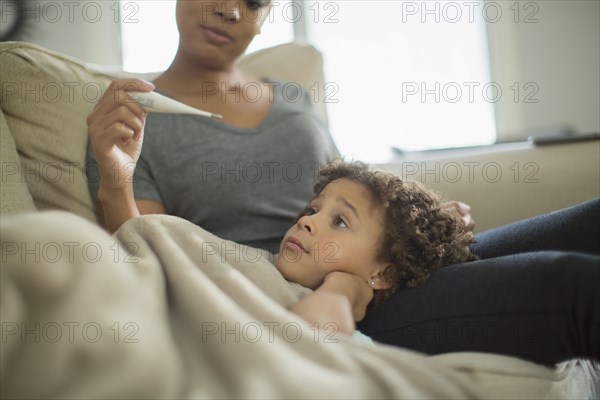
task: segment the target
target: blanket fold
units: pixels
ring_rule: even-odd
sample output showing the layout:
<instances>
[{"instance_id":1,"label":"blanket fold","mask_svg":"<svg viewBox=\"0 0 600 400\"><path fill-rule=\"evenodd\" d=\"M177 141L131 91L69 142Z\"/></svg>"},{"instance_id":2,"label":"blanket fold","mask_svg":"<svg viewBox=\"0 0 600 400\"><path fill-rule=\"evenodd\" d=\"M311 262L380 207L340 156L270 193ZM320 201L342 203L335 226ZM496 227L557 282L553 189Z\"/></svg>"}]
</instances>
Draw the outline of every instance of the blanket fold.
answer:
<instances>
[{"instance_id":1,"label":"blanket fold","mask_svg":"<svg viewBox=\"0 0 600 400\"><path fill-rule=\"evenodd\" d=\"M359 343L331 328L324 331L311 326L286 309L311 290L284 280L273 265L270 253L223 240L184 220L166 215L147 215L128 221L112 236L93 224L66 212L53 211L2 218L2 255L0 305L2 326L1 391L3 398L415 398L497 398L498 394L484 390L478 371L399 348Z\"/></svg>"}]
</instances>

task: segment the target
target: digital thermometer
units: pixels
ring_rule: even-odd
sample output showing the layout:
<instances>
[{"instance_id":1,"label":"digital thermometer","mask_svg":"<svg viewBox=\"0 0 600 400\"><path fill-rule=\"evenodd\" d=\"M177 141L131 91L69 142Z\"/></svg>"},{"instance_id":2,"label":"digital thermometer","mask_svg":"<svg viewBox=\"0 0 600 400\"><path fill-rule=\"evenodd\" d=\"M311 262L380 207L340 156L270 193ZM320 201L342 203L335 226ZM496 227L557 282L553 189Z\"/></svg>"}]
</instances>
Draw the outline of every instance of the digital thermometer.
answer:
<instances>
[{"instance_id":1,"label":"digital thermometer","mask_svg":"<svg viewBox=\"0 0 600 400\"><path fill-rule=\"evenodd\" d=\"M186 114L198 115L218 119L222 119L222 115L212 113L194 108L155 92L129 92L127 95L136 100L146 111L151 112L163 113Z\"/></svg>"}]
</instances>

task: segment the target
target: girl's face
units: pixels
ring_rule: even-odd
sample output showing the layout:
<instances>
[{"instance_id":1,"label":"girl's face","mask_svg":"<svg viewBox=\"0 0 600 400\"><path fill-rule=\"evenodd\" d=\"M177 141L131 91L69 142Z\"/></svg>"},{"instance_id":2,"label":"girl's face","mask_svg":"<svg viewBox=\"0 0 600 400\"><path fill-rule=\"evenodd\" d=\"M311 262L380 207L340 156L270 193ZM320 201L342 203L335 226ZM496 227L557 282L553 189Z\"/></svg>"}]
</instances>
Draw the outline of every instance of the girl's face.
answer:
<instances>
[{"instance_id":1,"label":"girl's face","mask_svg":"<svg viewBox=\"0 0 600 400\"><path fill-rule=\"evenodd\" d=\"M320 286L327 274L334 271L342 271L362 277L375 289L381 289L385 287L380 274L390 265L375 260L383 234L383 209L374 200L368 188L362 184L348 179L340 179L327 185L321 193L310 202L304 215L287 232L282 242L277 263L277 268L287 280L315 289Z\"/></svg>"},{"instance_id":2,"label":"girl's face","mask_svg":"<svg viewBox=\"0 0 600 400\"><path fill-rule=\"evenodd\" d=\"M244 52L268 16L270 8L270 0L178 0L176 8L176 20L180 35L179 44L179 51L192 60L201 62L209 67L218 69L230 68L233 64Z\"/></svg>"}]
</instances>

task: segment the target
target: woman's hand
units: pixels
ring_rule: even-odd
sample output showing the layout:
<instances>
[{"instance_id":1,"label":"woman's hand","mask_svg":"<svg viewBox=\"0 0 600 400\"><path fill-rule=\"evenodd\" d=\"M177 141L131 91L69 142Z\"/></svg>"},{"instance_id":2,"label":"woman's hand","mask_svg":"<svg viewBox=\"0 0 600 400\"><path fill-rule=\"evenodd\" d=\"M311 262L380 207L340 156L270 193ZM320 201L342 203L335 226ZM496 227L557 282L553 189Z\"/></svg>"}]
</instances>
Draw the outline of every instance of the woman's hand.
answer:
<instances>
[{"instance_id":1,"label":"woman's hand","mask_svg":"<svg viewBox=\"0 0 600 400\"><path fill-rule=\"evenodd\" d=\"M99 209L104 219L104 224L109 232L114 232L126 221L140 215L133 193L132 179L136 164L140 156L143 142L143 132L146 113L139 103L128 97L127 92L136 91L148 92L154 89L154 85L139 79L119 79L112 82L87 119L89 139L95 155L100 174L100 184L98 193Z\"/></svg>"},{"instance_id":2,"label":"woman's hand","mask_svg":"<svg viewBox=\"0 0 600 400\"><path fill-rule=\"evenodd\" d=\"M87 119L89 140L93 149L100 172L100 190L107 192L118 190L127 189L131 186L133 173L141 152L143 140L143 133L146 113L139 103L129 97L126 93L134 91L146 92L154 90L154 85L139 79L117 79L112 82Z\"/></svg>"},{"instance_id":3,"label":"woman's hand","mask_svg":"<svg viewBox=\"0 0 600 400\"><path fill-rule=\"evenodd\" d=\"M457 201L449 201L441 204L441 208L449 212L454 214L463 224L465 231L473 231L475 226L475 222L470 213L470 206L464 203Z\"/></svg>"}]
</instances>

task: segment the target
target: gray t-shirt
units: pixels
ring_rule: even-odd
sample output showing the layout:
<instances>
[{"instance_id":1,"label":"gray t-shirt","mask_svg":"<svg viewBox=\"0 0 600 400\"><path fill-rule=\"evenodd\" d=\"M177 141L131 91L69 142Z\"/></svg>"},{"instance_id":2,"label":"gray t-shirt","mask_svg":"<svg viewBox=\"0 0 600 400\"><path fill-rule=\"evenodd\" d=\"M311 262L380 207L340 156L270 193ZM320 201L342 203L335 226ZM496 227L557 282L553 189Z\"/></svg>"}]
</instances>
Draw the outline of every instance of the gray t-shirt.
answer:
<instances>
[{"instance_id":1,"label":"gray t-shirt","mask_svg":"<svg viewBox=\"0 0 600 400\"><path fill-rule=\"evenodd\" d=\"M154 200L162 203L169 214L184 218L223 238L277 252L280 240L313 195L313 187L319 166L338 155L336 147L326 127L316 114L310 95L296 85L274 82L274 101L266 118L257 129L241 129L220 121L198 116L151 113L147 116L143 149L134 174L134 193L137 200ZM99 182L88 174L88 181L92 196L96 201ZM88 145L88 162L94 163L92 150ZM86 168L95 173L96 168Z\"/></svg>"}]
</instances>

